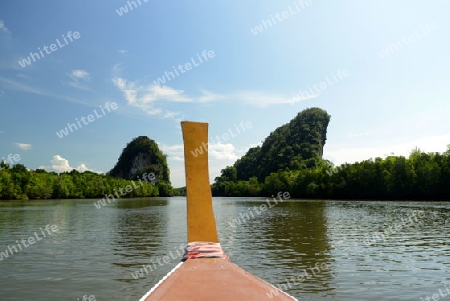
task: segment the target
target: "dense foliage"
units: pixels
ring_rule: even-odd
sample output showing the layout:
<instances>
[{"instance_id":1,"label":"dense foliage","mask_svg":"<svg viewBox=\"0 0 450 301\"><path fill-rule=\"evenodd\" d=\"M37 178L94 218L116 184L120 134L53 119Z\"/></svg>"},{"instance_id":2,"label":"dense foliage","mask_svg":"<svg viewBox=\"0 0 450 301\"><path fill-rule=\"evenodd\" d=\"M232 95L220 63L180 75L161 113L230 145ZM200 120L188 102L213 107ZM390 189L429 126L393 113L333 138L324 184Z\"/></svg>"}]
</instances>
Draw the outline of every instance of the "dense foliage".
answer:
<instances>
[{"instance_id":1,"label":"dense foliage","mask_svg":"<svg viewBox=\"0 0 450 301\"><path fill-rule=\"evenodd\" d=\"M173 196L186 196L186 186L178 188L174 188L173 190Z\"/></svg>"},{"instance_id":2,"label":"dense foliage","mask_svg":"<svg viewBox=\"0 0 450 301\"><path fill-rule=\"evenodd\" d=\"M27 170L24 165L18 164L11 166L0 162L0 199L27 199L72 198L102 198L107 194L112 194L126 188L130 184L134 189L120 197L173 196L173 189L170 183L169 172L166 157L159 149L156 142L143 135L132 140L123 151L115 167L106 176L87 171L82 173L75 170L59 174L39 169L32 171ZM152 178L147 177L144 181L144 174L153 174Z\"/></svg>"},{"instance_id":3,"label":"dense foliage","mask_svg":"<svg viewBox=\"0 0 450 301\"><path fill-rule=\"evenodd\" d=\"M173 188L170 182L170 174L167 162L167 157L159 148L156 142L145 136L140 136L131 140L123 150L115 166L108 174L114 177L130 180L137 180L139 175L146 173L153 173L156 177L158 184L159 192L159 196L173 196Z\"/></svg>"},{"instance_id":4,"label":"dense foliage","mask_svg":"<svg viewBox=\"0 0 450 301\"><path fill-rule=\"evenodd\" d=\"M257 178L253 177L246 181L238 181L235 176L235 167L228 167L222 171L222 176L217 178L212 187L213 195L220 196L266 196L274 194L279 191L289 191L292 196L301 198L350 199L396 199L425 200L450 199L450 144L447 151L443 153L424 153L417 149L413 150L408 158L401 156L390 156L384 159L377 158L351 164L345 164L335 168L330 162L323 160L314 168L294 170L279 171L271 174L265 178L263 182L258 182Z\"/></svg>"},{"instance_id":5,"label":"dense foliage","mask_svg":"<svg viewBox=\"0 0 450 301\"><path fill-rule=\"evenodd\" d=\"M136 174L153 173L158 176L158 181L162 181L170 184L170 175L166 157L159 148L156 142L145 136L140 136L131 140L123 150L115 166L109 173L112 176L131 180L136 178Z\"/></svg>"},{"instance_id":6,"label":"dense foliage","mask_svg":"<svg viewBox=\"0 0 450 301\"><path fill-rule=\"evenodd\" d=\"M69 172L58 174L54 172L49 173L44 170L40 169L29 171L22 164L16 164L12 168L1 162L0 165L3 169L0 170L0 199L32 199L95 198L102 198L107 194L112 194L120 188L124 188L128 185L132 185L131 181L98 174L88 171L81 173L75 170ZM166 193L166 191L171 189L166 182L157 182L153 185L147 180L150 183L142 182L135 182L135 186L139 186L122 197L133 197L156 196Z\"/></svg>"},{"instance_id":7,"label":"dense foliage","mask_svg":"<svg viewBox=\"0 0 450 301\"><path fill-rule=\"evenodd\" d=\"M251 148L247 153L234 164L236 171L230 170L224 174L224 178L231 176L235 176L237 180L248 180L253 177L257 177L259 181L263 181L269 175L280 170L296 170L304 168L314 167L321 158L326 139L326 134L330 116L327 112L319 108L310 108L301 112L292 120L288 123L278 128L267 137L260 147Z\"/></svg>"},{"instance_id":8,"label":"dense foliage","mask_svg":"<svg viewBox=\"0 0 450 301\"><path fill-rule=\"evenodd\" d=\"M289 123L278 128L267 137L261 147L252 148L232 166L228 166L221 171L221 176L216 178L212 188L213 196L268 196L280 191L289 191L292 197L307 198L368 199L450 199L450 146L448 151L442 154L436 153L424 153L417 149L412 152L409 158L391 156L384 159L378 158L352 164L346 164L336 168L328 161L322 159L323 149L326 139L327 128L330 118L326 111L318 108L310 108L301 112Z\"/></svg>"}]
</instances>

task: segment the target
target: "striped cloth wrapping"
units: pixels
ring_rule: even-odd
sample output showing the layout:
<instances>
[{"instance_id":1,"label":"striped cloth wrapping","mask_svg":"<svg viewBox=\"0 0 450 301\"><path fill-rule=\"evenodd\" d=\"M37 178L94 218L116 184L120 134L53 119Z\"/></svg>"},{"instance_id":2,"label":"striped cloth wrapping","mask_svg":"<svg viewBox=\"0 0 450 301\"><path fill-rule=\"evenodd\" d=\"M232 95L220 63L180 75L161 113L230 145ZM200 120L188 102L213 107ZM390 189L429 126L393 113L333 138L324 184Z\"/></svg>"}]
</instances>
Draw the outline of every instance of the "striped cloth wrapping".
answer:
<instances>
[{"instance_id":1,"label":"striped cloth wrapping","mask_svg":"<svg viewBox=\"0 0 450 301\"><path fill-rule=\"evenodd\" d=\"M186 248L185 247L185 252L182 261L186 261L187 259L206 258L221 258L228 259L228 256L224 252L220 244L221 243L203 242L192 242L188 244Z\"/></svg>"}]
</instances>

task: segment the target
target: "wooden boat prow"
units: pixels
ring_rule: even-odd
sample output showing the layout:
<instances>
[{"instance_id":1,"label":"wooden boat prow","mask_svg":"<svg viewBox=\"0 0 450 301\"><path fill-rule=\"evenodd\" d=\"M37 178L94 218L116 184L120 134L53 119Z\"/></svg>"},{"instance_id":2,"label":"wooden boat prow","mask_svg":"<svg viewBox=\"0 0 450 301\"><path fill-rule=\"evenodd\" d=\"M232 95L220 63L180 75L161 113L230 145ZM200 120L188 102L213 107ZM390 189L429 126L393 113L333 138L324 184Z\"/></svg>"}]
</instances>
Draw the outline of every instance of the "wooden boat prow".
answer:
<instances>
[{"instance_id":1,"label":"wooden boat prow","mask_svg":"<svg viewBox=\"0 0 450 301\"><path fill-rule=\"evenodd\" d=\"M243 269L231 262L223 252L219 242L212 205L212 198L209 180L207 148L205 155L191 156L191 150L206 145L208 138L207 123L189 122L184 121L182 125L184 143L188 221L188 243L185 255L182 261L145 295L139 301L176 301L180 300L189 301L204 301L208 300L223 301L262 301L266 300L289 301L298 300L293 297Z\"/></svg>"},{"instance_id":2,"label":"wooden boat prow","mask_svg":"<svg viewBox=\"0 0 450 301\"><path fill-rule=\"evenodd\" d=\"M297 300L257 277L248 272L226 259L218 258L202 258L200 259L190 259L183 263L178 265L169 275L169 276L158 285L153 292L149 293L139 301L195 300L204 300L227 301L234 300L257 301L265 300L290 301Z\"/></svg>"}]
</instances>

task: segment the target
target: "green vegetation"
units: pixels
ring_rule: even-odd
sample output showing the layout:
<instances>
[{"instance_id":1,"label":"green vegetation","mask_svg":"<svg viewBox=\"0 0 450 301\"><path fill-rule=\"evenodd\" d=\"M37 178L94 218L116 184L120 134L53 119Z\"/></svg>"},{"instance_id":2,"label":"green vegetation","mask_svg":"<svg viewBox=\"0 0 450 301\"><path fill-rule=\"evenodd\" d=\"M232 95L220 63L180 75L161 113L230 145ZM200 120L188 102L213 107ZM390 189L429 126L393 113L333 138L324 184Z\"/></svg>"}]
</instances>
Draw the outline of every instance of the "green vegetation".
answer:
<instances>
[{"instance_id":1,"label":"green vegetation","mask_svg":"<svg viewBox=\"0 0 450 301\"><path fill-rule=\"evenodd\" d=\"M221 176L215 179L215 183L212 186L213 195L242 196L254 196L265 194L267 190L263 188L265 181L271 181L273 174L283 171L287 172L305 170L319 166L322 162L323 148L325 144L327 128L331 117L327 112L319 108L310 108L302 111L292 120L288 123L278 128L267 137L261 146L250 148L246 155L237 160L233 166L229 166L222 170Z\"/></svg>"},{"instance_id":2,"label":"green vegetation","mask_svg":"<svg viewBox=\"0 0 450 301\"><path fill-rule=\"evenodd\" d=\"M49 173L44 170L40 169L29 171L22 164L16 164L11 168L4 163L0 163L3 168L0 172L0 199L51 199L82 198L101 198L108 194L113 194L115 189L122 188L132 184L131 180L125 180L112 177L113 176L102 175L87 171L82 173L75 170L69 172L58 174L54 172ZM124 197L133 197L156 196L160 195L160 189L166 189L166 184L160 185L157 181L156 185L143 182L142 187L133 190Z\"/></svg>"},{"instance_id":3,"label":"green vegetation","mask_svg":"<svg viewBox=\"0 0 450 301\"><path fill-rule=\"evenodd\" d=\"M115 166L109 173L110 175L119 178L130 179L136 179L136 174L151 173L157 175L159 181L170 183L170 175L166 157L159 148L156 142L145 136L140 136L133 139L123 150Z\"/></svg>"},{"instance_id":4,"label":"green vegetation","mask_svg":"<svg viewBox=\"0 0 450 301\"><path fill-rule=\"evenodd\" d=\"M157 143L143 135L132 140L123 151L115 167L106 176L87 171L82 173L75 170L59 174L39 169L30 172L21 164L10 166L4 163L0 163L0 199L33 199L88 198L103 198L107 194L111 194L128 186L137 187L122 197L173 196L173 190L169 177L169 172L166 157L159 149ZM155 175L149 180L149 174ZM142 175L148 174L146 178ZM134 186L132 180L137 185Z\"/></svg>"},{"instance_id":5,"label":"green vegetation","mask_svg":"<svg viewBox=\"0 0 450 301\"><path fill-rule=\"evenodd\" d=\"M274 194L279 191L289 191L292 197L303 198L342 199L366 199L425 200L450 199L449 185L450 181L450 144L446 153L424 153L417 149L412 152L408 158L401 156L390 156L384 159L377 158L351 164L345 164L338 167L334 167L324 160L316 167L308 169L285 171L279 171L271 174L261 183L254 177L246 181L223 180L223 176L216 178L216 182L212 185L213 195L218 196L266 196Z\"/></svg>"},{"instance_id":6,"label":"green vegetation","mask_svg":"<svg viewBox=\"0 0 450 301\"><path fill-rule=\"evenodd\" d=\"M145 136L140 136L133 139L123 150L115 166L108 174L114 177L130 180L138 180L140 175L153 173L156 176L157 184L159 191L159 196L173 196L173 188L170 182L170 174L167 162L167 156L162 153L155 141Z\"/></svg>"},{"instance_id":7,"label":"green vegetation","mask_svg":"<svg viewBox=\"0 0 450 301\"><path fill-rule=\"evenodd\" d=\"M173 193L174 196L186 196L186 187L183 187L179 188L174 188Z\"/></svg>"},{"instance_id":8,"label":"green vegetation","mask_svg":"<svg viewBox=\"0 0 450 301\"><path fill-rule=\"evenodd\" d=\"M450 182L450 148L444 153L424 153L417 149L413 151L408 158L401 156L391 156L384 159L377 158L351 164L345 164L335 168L331 162L322 159L323 149L326 139L326 132L330 117L325 111L317 108L311 108L300 113L289 123L278 128L267 137L261 147L252 148L232 166L228 166L221 171L221 176L216 178L211 190L214 196L269 196L280 191L289 191L292 197L304 198L345 199L449 199L450 193L448 186Z\"/></svg>"},{"instance_id":9,"label":"green vegetation","mask_svg":"<svg viewBox=\"0 0 450 301\"><path fill-rule=\"evenodd\" d=\"M256 176L259 181L264 181L264 179L272 173L281 170L296 170L315 167L322 156L326 138L326 133L329 121L331 116L324 110L317 108L310 108L301 112L289 123L278 128L266 138L261 147L256 147L252 148L240 159L234 165L236 171L233 169L227 170L223 177L234 177L238 180L247 180Z\"/></svg>"},{"instance_id":10,"label":"green vegetation","mask_svg":"<svg viewBox=\"0 0 450 301\"><path fill-rule=\"evenodd\" d=\"M221 176L216 178L211 190L214 196L269 196L280 191L288 191L292 197L303 198L342 199L407 199L427 200L450 199L450 145L445 153L425 153L417 149L413 150L408 158L401 156L390 156L384 159L377 158L351 164L346 164L336 167L322 157L330 115L324 110L317 108L310 108L301 112L290 122L278 128L267 137L261 146L252 148L232 166L228 166L221 171ZM156 142L143 135L132 140L124 149L115 166L106 176L87 171L82 173L75 170L59 174L39 169L33 171L28 170L21 164L10 166L0 161L0 199L102 198L107 194L112 194L117 190L140 180L139 188L134 189L123 197L178 196L186 196L186 187L174 189L170 184L169 173L166 156L160 151ZM147 183L142 180L145 173L155 175L156 184Z\"/></svg>"}]
</instances>

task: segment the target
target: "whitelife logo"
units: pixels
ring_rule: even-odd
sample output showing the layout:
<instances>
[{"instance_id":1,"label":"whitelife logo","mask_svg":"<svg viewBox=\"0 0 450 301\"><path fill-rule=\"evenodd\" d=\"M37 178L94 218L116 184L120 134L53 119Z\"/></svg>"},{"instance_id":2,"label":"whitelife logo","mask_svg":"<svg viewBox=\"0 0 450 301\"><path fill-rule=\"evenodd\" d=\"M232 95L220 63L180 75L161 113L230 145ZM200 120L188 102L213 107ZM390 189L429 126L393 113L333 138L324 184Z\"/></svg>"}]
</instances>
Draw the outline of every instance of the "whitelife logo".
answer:
<instances>
[{"instance_id":1,"label":"whitelife logo","mask_svg":"<svg viewBox=\"0 0 450 301\"><path fill-rule=\"evenodd\" d=\"M56 40L57 44L51 44L48 48L46 44L41 51L41 47L38 47L38 52L40 53L36 53L30 52L30 54L27 58L22 60L18 62L21 67L24 68L31 64L32 63L31 59L34 62L44 57L43 49L47 55L52 53L61 48L62 48L70 43L66 40L69 39L71 43L75 40L79 39L81 37L79 32L77 31L71 32L73 31L69 31L65 37L64 33L62 36L65 43L66 44L62 44L59 39L58 37ZM59 47L56 46L58 45Z\"/></svg>"},{"instance_id":2,"label":"whitelife logo","mask_svg":"<svg viewBox=\"0 0 450 301\"><path fill-rule=\"evenodd\" d=\"M96 299L94 295L89 295L91 296L85 295L83 296L81 301L96 301ZM80 301L79 297L78 299L77 297L77 301Z\"/></svg>"},{"instance_id":3,"label":"whitelife logo","mask_svg":"<svg viewBox=\"0 0 450 301\"><path fill-rule=\"evenodd\" d=\"M330 80L328 76L324 79L327 81L323 81L318 84L313 84L313 87L309 85L308 86L310 94L308 91L299 91L299 93L295 96L290 99L291 106L298 102L309 99L314 98L322 91L335 84L347 77L351 75L350 74L349 70L345 69L344 70L340 69L336 71L337 75L337 76L333 73L331 73L334 80ZM311 89L314 88L314 92L313 89Z\"/></svg>"},{"instance_id":4,"label":"whitelife logo","mask_svg":"<svg viewBox=\"0 0 450 301\"><path fill-rule=\"evenodd\" d=\"M136 0L136 1L131 1L127 1L127 5L124 6L119 8L120 9L116 9L116 11L119 16L123 16L125 14L129 12L128 8L128 6L131 12L135 7L136 8L138 8L138 4L137 6L136 2L137 1L139 4L140 7L142 5L141 0ZM142 0L145 3L149 1L150 0ZM134 5L134 8L133 7L132 5Z\"/></svg>"},{"instance_id":5,"label":"whitelife logo","mask_svg":"<svg viewBox=\"0 0 450 301\"><path fill-rule=\"evenodd\" d=\"M131 181L133 185L128 185L123 188L121 187L117 189L114 189L115 196L119 199L120 199L120 197L132 192L133 190L141 188L144 184L141 180L143 179L146 183L149 183L155 185L157 181L157 176L153 173L144 173L141 179L139 175L138 177L140 186L137 186L134 181ZM106 197L93 203L97 209L99 209L107 205L107 203L105 202L111 203L112 201L116 201L116 199L113 194L108 195L106 193L105 196ZM119 197L118 191L120 192L120 196Z\"/></svg>"},{"instance_id":6,"label":"whitelife logo","mask_svg":"<svg viewBox=\"0 0 450 301\"><path fill-rule=\"evenodd\" d=\"M13 166L15 163L20 161L21 159L20 155L18 154L9 154L5 160L5 157L2 157L3 161L0 161L2 163L6 165ZM0 166L0 170L4 169L4 167L2 166Z\"/></svg>"},{"instance_id":7,"label":"whitelife logo","mask_svg":"<svg viewBox=\"0 0 450 301\"><path fill-rule=\"evenodd\" d=\"M289 289L292 289L291 281L293 285L298 285L303 282L307 279L310 279L318 274L323 272L329 269L329 265L325 262L321 263L317 262L314 267L310 267L306 269L303 270L303 274L295 275L291 277L292 278L287 280L287 283L281 284L278 285L278 290L276 287L265 294L271 299L279 295L279 293L283 293ZM309 271L311 274L308 273L308 269Z\"/></svg>"},{"instance_id":8,"label":"whitelife logo","mask_svg":"<svg viewBox=\"0 0 450 301\"><path fill-rule=\"evenodd\" d=\"M425 26L426 30L422 27L421 26L422 35L416 30L415 29L414 34L410 34L406 37L402 37L401 39L403 43L400 42L398 38L396 39L397 43L391 44L389 43L385 49L381 49L377 54L379 58L383 58L388 56L388 55L400 50L403 46L406 46L413 42L422 38L428 34L433 30L437 30L439 28L438 24L434 22L435 23L427 23Z\"/></svg>"},{"instance_id":9,"label":"whitelife logo","mask_svg":"<svg viewBox=\"0 0 450 301\"><path fill-rule=\"evenodd\" d=\"M108 102L104 104L105 108L102 107L104 106L99 106L103 115L99 115L96 110L97 109L94 109L95 117L93 114L89 114L86 119L83 115L78 121L78 118L75 118L76 122L77 122L78 126L74 123L67 123L67 127L66 127L58 132L56 132L56 135L61 139L69 135L69 129L71 133L77 130L82 127L80 120L82 121L84 125L88 125L88 124L93 122L96 120L95 116L98 119L106 115L105 109L106 109L108 113L112 110L116 110L118 107L117 103L113 102L111 104Z\"/></svg>"},{"instance_id":10,"label":"whitelife logo","mask_svg":"<svg viewBox=\"0 0 450 301\"><path fill-rule=\"evenodd\" d=\"M312 1L311 0L307 0L305 1L301 0L299 1L294 3L295 5L295 9L292 9L291 5L290 7L289 5L289 10L284 11L280 14L281 13L276 13L275 16L277 18L278 22L280 22L304 10L308 7L312 5ZM274 19L273 15L269 15L271 20L261 20L262 23L249 30L255 35L259 34L257 33L262 33L264 30L277 24L276 20Z\"/></svg>"},{"instance_id":11,"label":"whitelife logo","mask_svg":"<svg viewBox=\"0 0 450 301\"><path fill-rule=\"evenodd\" d=\"M262 204L259 206L253 206L252 208L248 208L248 213L250 214L244 213L240 213L239 217L236 219L231 220L233 221L229 221L229 225L234 228L236 228L236 226L240 226L245 223L245 222L255 218L255 216L258 216L265 212L266 210L276 206L278 202L282 203L284 200L288 200L290 197L290 193L288 192L284 192L279 191L277 194L277 198L275 198L272 194L272 198L274 202L273 206L269 199L266 199L267 206L266 204Z\"/></svg>"},{"instance_id":12,"label":"whitelife logo","mask_svg":"<svg viewBox=\"0 0 450 301\"><path fill-rule=\"evenodd\" d=\"M172 251L169 251L170 257L167 255L161 257L157 257L156 260L157 262L154 261L152 257L151 262L151 264L147 265L142 265L142 268L141 268L137 270L133 273L131 273L132 277L136 280L142 277L143 277L150 272L156 271L159 265L160 267L171 262L170 256L173 260L180 260L182 257L184 253L186 246L185 244L181 244L177 249L175 246L175 250L178 256L179 257L173 255ZM158 266L156 266L156 263L158 263Z\"/></svg>"},{"instance_id":13,"label":"whitelife logo","mask_svg":"<svg viewBox=\"0 0 450 301\"><path fill-rule=\"evenodd\" d=\"M4 252L0 252L0 261L2 261L10 256L11 256L20 251L22 251L22 245L24 249L38 241L39 241L48 236L50 236L54 233L58 232L58 229L56 225L51 225L47 224L45 227L45 231L44 233L44 229L40 228L40 231L42 235L42 237L40 237L38 233L34 231L34 236L35 237L31 236L27 239L22 239L20 242L16 239L17 247L14 245L11 246L11 245L7 247ZM18 246L19 250L17 248Z\"/></svg>"},{"instance_id":14,"label":"whitelife logo","mask_svg":"<svg viewBox=\"0 0 450 301\"><path fill-rule=\"evenodd\" d=\"M213 50L208 50L210 51L203 50L201 57L197 52L197 58L199 63L193 58L192 57L190 61L193 63L188 62L183 65L179 64L176 68L175 66L172 67L175 74L173 72L169 71L170 72L165 71L164 75L152 82L157 86L161 86L165 84L167 79L167 81L169 81L174 78L180 76L178 70L183 74L192 69L192 66L195 67L199 66L204 63L204 61L207 62L209 57L211 59L215 57L215 54ZM202 59L203 56L203 60Z\"/></svg>"},{"instance_id":15,"label":"whitelife logo","mask_svg":"<svg viewBox=\"0 0 450 301\"><path fill-rule=\"evenodd\" d=\"M230 133L231 137L231 138L235 137L239 134L241 133L241 132L237 126L238 125L234 125L236 130L236 134L235 135L231 128L228 129L228 132L225 133L220 136L218 135L216 136L216 140L212 139L212 144L221 143L220 138L222 138L224 142L225 141L229 140L230 136L227 134ZM195 148L195 150L191 152L194 157L196 157L200 154L203 154L203 151L207 152L209 143L204 143L203 141L203 145L198 148ZM252 123L248 121L247 122L241 121L240 123L240 127L242 130L242 132L244 132L248 129L252 128Z\"/></svg>"}]
</instances>

